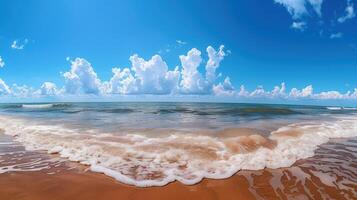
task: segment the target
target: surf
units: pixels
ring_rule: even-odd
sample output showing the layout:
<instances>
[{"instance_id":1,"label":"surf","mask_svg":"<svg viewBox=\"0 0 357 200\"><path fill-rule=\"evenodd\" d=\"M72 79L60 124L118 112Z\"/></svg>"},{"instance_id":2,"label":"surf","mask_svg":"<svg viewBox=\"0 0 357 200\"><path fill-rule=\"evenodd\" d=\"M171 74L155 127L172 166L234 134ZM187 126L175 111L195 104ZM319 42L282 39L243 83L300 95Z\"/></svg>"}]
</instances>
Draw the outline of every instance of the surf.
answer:
<instances>
[{"instance_id":1,"label":"surf","mask_svg":"<svg viewBox=\"0 0 357 200\"><path fill-rule=\"evenodd\" d=\"M103 173L123 183L141 187L162 186L174 181L178 181L187 185L191 185L200 182L203 178L220 179L228 178L243 169L256 170L267 168L273 169L292 166L297 160L311 157L319 145L328 142L330 138L347 138L357 136L357 117L339 117L332 121L320 121L305 123L296 123L281 127L265 136L260 134L230 134L224 137L217 134L201 135L193 133L180 134L173 132L164 136L152 137L140 134L129 134L119 135L115 133L104 133L89 131L81 131L58 125L47 125L36 123L32 120L18 117L0 116L0 128L4 130L5 134L13 136L15 140L21 143L29 150L36 150L45 151L50 154L57 154L62 157L89 166L92 171Z\"/></svg>"}]
</instances>

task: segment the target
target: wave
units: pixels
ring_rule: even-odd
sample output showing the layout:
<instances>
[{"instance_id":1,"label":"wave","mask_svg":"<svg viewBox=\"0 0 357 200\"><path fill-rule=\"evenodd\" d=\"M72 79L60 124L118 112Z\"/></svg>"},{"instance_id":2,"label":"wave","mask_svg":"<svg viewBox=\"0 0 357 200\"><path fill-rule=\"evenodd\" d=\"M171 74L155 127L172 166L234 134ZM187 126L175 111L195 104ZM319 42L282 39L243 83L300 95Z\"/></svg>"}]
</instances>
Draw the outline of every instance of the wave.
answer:
<instances>
[{"instance_id":1,"label":"wave","mask_svg":"<svg viewBox=\"0 0 357 200\"><path fill-rule=\"evenodd\" d=\"M331 110L357 110L357 108L353 107L326 107L326 109Z\"/></svg>"},{"instance_id":2,"label":"wave","mask_svg":"<svg viewBox=\"0 0 357 200\"><path fill-rule=\"evenodd\" d=\"M88 165L92 171L103 173L123 183L142 187L153 186L161 186L176 180L188 185L197 183L204 178L223 179L231 176L241 169L258 170L266 167L271 168L289 167L297 160L313 156L319 145L327 142L331 138L341 138L357 136L357 117L338 118L334 121L322 122L314 122L293 124L279 128L266 137L258 134L250 134L246 135L238 134L229 134L229 136L213 135L181 134L173 133L164 137L152 137L136 134L121 135L109 134L94 134L90 132L82 132L56 125L46 125L36 124L30 120L14 117L0 116L0 128L5 130L5 134L15 136L15 140L21 142L28 150L44 150L50 153L57 153L62 157Z\"/></svg>"},{"instance_id":3,"label":"wave","mask_svg":"<svg viewBox=\"0 0 357 200\"><path fill-rule=\"evenodd\" d=\"M49 108L53 107L53 104L22 104L22 108L33 108L37 109L44 108Z\"/></svg>"},{"instance_id":4,"label":"wave","mask_svg":"<svg viewBox=\"0 0 357 200\"><path fill-rule=\"evenodd\" d=\"M342 110L344 108L340 107L326 107L326 109L331 110Z\"/></svg>"},{"instance_id":5,"label":"wave","mask_svg":"<svg viewBox=\"0 0 357 200\"><path fill-rule=\"evenodd\" d=\"M285 108L261 107L244 107L242 108L230 108L208 109L202 109L198 110L194 109L184 108L162 109L157 109L159 110L153 112L153 114L162 114L181 113L199 115L231 115L235 116L240 115L244 116L247 115L279 115L300 114L304 114L302 113L291 109Z\"/></svg>"},{"instance_id":6,"label":"wave","mask_svg":"<svg viewBox=\"0 0 357 200\"><path fill-rule=\"evenodd\" d=\"M47 103L49 104L22 104L21 107L24 108L36 108L34 109L39 108L63 108L70 107L70 104L62 103L57 103L53 104Z\"/></svg>"},{"instance_id":7,"label":"wave","mask_svg":"<svg viewBox=\"0 0 357 200\"><path fill-rule=\"evenodd\" d=\"M357 110L357 108L355 107L343 107L344 110Z\"/></svg>"}]
</instances>

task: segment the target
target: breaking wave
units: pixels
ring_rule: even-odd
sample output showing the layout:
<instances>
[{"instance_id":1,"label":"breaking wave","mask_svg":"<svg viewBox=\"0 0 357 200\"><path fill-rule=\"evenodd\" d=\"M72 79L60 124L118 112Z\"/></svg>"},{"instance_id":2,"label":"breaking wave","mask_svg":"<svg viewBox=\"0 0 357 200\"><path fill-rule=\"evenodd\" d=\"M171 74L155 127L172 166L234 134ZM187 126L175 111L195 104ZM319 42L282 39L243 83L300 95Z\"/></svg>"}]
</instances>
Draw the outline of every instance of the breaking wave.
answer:
<instances>
[{"instance_id":1,"label":"breaking wave","mask_svg":"<svg viewBox=\"0 0 357 200\"><path fill-rule=\"evenodd\" d=\"M142 187L153 186L161 186L176 180L188 185L197 183L204 178L221 179L230 177L238 171L242 169L256 170L266 168L277 168L290 166L297 160L313 156L316 149L331 138L343 138L357 136L357 117L339 117L333 121L300 123L288 125L280 128L266 136L254 133L241 134L238 129L236 134L211 134L207 135L197 134L181 134L173 132L167 136L153 137L137 134L120 135L105 133L81 132L57 125L45 125L37 124L31 120L13 117L0 116L0 128L4 130L5 134L13 136L15 140L20 142L29 150L44 150L51 154L55 153L72 161L76 161L89 166L92 171L104 173L123 183Z\"/></svg>"},{"instance_id":2,"label":"breaking wave","mask_svg":"<svg viewBox=\"0 0 357 200\"><path fill-rule=\"evenodd\" d=\"M355 107L325 107L329 110L357 110L357 108Z\"/></svg>"},{"instance_id":3,"label":"breaking wave","mask_svg":"<svg viewBox=\"0 0 357 200\"><path fill-rule=\"evenodd\" d=\"M37 109L45 108L49 108L53 107L53 104L22 104L22 108L39 108Z\"/></svg>"}]
</instances>

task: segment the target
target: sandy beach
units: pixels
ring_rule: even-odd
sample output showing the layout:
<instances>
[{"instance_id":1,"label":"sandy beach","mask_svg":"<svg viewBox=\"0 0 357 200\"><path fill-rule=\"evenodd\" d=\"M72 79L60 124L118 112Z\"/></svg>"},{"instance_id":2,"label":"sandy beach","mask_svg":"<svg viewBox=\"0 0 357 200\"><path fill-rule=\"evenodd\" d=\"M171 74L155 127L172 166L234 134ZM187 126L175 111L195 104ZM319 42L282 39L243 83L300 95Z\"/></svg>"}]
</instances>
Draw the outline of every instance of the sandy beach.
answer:
<instances>
[{"instance_id":1,"label":"sandy beach","mask_svg":"<svg viewBox=\"0 0 357 200\"><path fill-rule=\"evenodd\" d=\"M240 199L244 200L259 199L357 199L357 176L356 172L357 166L356 160L357 154L349 154L342 151L344 145L357 149L357 139L332 142L323 145L316 153L314 157L296 162L292 167L277 169L251 170L242 170L230 178L218 180L206 179L195 185L185 185L177 181L161 187L150 187L142 188L123 184L106 175L89 171L87 167L80 164L59 159L48 163L49 167L36 171L21 170L21 166L25 166L24 163L31 163L25 158L40 159L56 159L58 155L49 155L42 152L29 152L16 162L22 165L14 166L18 171L11 171L0 174L0 199L17 200L41 200L54 199L58 200L73 199L83 200L94 199L104 199L108 200L115 199L129 200L140 199L175 199L179 200L190 199L203 199L207 200L214 199ZM8 161L12 160L17 156L13 152L24 150L22 146L17 146L7 153L1 154L2 165ZM2 136L2 152L11 147L5 141L9 142L9 137Z\"/></svg>"},{"instance_id":2,"label":"sandy beach","mask_svg":"<svg viewBox=\"0 0 357 200\"><path fill-rule=\"evenodd\" d=\"M357 200L357 0L237 0L177 0L138 0L0 0L0 200Z\"/></svg>"}]
</instances>

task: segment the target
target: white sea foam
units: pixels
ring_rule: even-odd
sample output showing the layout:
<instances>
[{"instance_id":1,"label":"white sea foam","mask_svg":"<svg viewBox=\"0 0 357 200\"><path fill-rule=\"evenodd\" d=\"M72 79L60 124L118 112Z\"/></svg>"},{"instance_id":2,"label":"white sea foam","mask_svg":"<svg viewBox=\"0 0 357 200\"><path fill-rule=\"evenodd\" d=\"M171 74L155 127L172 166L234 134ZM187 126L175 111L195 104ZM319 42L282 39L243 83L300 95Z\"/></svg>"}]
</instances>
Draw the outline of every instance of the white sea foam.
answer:
<instances>
[{"instance_id":1,"label":"white sea foam","mask_svg":"<svg viewBox=\"0 0 357 200\"><path fill-rule=\"evenodd\" d=\"M49 108L53 107L53 104L22 104L22 107L25 108L33 108L38 109L45 108Z\"/></svg>"},{"instance_id":2,"label":"white sea foam","mask_svg":"<svg viewBox=\"0 0 357 200\"><path fill-rule=\"evenodd\" d=\"M267 138L258 135L230 137L226 138L189 134L173 134L166 137L149 137L137 134L122 135L106 134L95 134L87 132L76 132L75 130L55 125L40 125L28 120L17 118L0 116L0 128L4 129L6 134L14 136L17 141L22 142L27 149L45 150L49 153L57 153L62 157L88 165L92 171L100 172L112 177L121 182L142 187L153 186L161 186L176 180L188 185L197 183L203 178L221 179L229 177L242 169L256 170L266 168L277 168L290 166L297 160L313 156L319 144L325 143L331 138L341 138L357 136L357 117L347 117L336 119L335 121L293 124L276 130Z\"/></svg>"},{"instance_id":3,"label":"white sea foam","mask_svg":"<svg viewBox=\"0 0 357 200\"><path fill-rule=\"evenodd\" d=\"M357 110L357 108L355 107L325 107L329 110Z\"/></svg>"},{"instance_id":4,"label":"white sea foam","mask_svg":"<svg viewBox=\"0 0 357 200\"><path fill-rule=\"evenodd\" d=\"M340 107L325 107L329 110L342 110L344 108Z\"/></svg>"},{"instance_id":5,"label":"white sea foam","mask_svg":"<svg viewBox=\"0 0 357 200\"><path fill-rule=\"evenodd\" d=\"M355 107L343 107L344 110L357 110L357 108Z\"/></svg>"}]
</instances>

